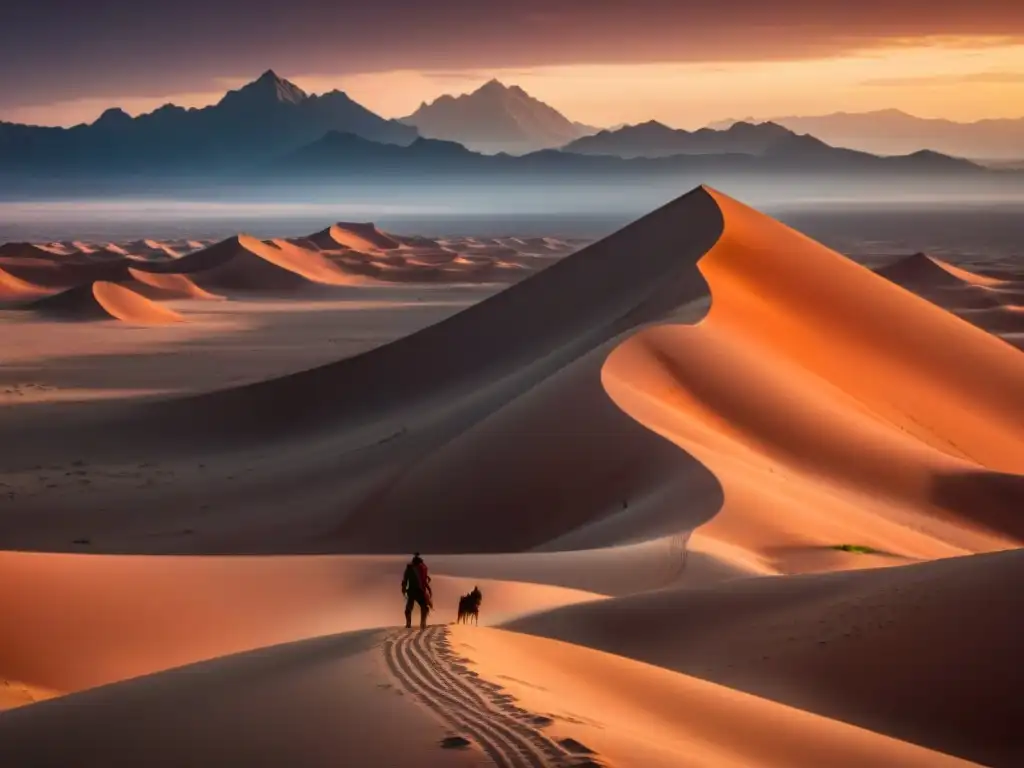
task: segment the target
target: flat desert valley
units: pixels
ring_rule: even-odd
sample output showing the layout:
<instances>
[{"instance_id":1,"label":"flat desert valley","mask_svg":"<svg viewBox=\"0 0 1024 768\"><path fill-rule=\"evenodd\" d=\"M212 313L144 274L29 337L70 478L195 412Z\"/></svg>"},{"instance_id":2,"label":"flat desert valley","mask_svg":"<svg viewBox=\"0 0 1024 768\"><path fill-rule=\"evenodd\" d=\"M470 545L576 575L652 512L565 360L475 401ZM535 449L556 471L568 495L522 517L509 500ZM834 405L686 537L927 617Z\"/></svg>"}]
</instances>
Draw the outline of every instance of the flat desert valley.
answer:
<instances>
[{"instance_id":1,"label":"flat desert valley","mask_svg":"<svg viewBox=\"0 0 1024 768\"><path fill-rule=\"evenodd\" d=\"M1023 765L1024 479L1024 263L1007 255L956 259L911 252L858 263L714 189L702 186L603 239L492 236L448 238L392 235L368 223L338 223L301 237L6 243L0 253L0 766L244 766L777 767ZM418 551L433 575L430 627L404 629L403 569ZM455 624L458 599L478 585L483 594L479 625Z\"/></svg>"}]
</instances>

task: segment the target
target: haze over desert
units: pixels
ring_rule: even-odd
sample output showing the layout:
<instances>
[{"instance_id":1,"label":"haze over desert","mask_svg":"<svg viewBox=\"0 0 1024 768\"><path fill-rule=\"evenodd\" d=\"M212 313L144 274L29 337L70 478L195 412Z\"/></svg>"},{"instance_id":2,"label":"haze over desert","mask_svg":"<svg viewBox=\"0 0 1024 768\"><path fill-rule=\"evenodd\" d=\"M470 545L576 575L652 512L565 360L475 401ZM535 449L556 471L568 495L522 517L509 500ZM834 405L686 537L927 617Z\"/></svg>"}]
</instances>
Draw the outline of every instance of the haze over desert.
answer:
<instances>
[{"instance_id":1,"label":"haze over desert","mask_svg":"<svg viewBox=\"0 0 1024 768\"><path fill-rule=\"evenodd\" d=\"M852 9L802 0L480 4L383 0L367 5L180 0L172 5L46 0L0 12L0 500L0 768L911 768L1024 766L1024 662L1024 212L1023 13L995 0L964 5L865 0Z\"/></svg>"}]
</instances>

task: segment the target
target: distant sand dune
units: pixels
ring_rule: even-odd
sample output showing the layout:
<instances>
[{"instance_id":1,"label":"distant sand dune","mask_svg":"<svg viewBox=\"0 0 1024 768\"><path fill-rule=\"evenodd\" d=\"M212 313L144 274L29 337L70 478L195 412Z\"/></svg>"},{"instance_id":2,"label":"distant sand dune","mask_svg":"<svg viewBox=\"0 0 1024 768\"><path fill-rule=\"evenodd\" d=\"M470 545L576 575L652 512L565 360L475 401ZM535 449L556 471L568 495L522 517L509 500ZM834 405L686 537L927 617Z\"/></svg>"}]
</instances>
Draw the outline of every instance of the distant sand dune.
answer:
<instances>
[{"instance_id":1,"label":"distant sand dune","mask_svg":"<svg viewBox=\"0 0 1024 768\"><path fill-rule=\"evenodd\" d=\"M1011 278L1011 273L1004 278L997 278L969 270L923 254L916 254L876 271L894 282L950 311L980 328L997 335L1008 335L1024 331L1018 305L1024 304L1024 283Z\"/></svg>"},{"instance_id":2,"label":"distant sand dune","mask_svg":"<svg viewBox=\"0 0 1024 768\"><path fill-rule=\"evenodd\" d=\"M19 302L36 298L47 293L46 289L18 278L0 268L0 302Z\"/></svg>"},{"instance_id":3,"label":"distant sand dune","mask_svg":"<svg viewBox=\"0 0 1024 768\"><path fill-rule=\"evenodd\" d=\"M317 253L303 249L281 239L269 244L246 235L238 235L198 251L193 252L170 262L148 265L146 271L163 274L172 273L185 275L204 290L231 290L265 292L292 291L315 285L349 285L359 282L357 278L347 275Z\"/></svg>"},{"instance_id":4,"label":"distant sand dune","mask_svg":"<svg viewBox=\"0 0 1024 768\"><path fill-rule=\"evenodd\" d=\"M339 222L326 229L309 236L309 240L324 250L335 249L342 247L358 251L391 250L397 249L402 245L397 240L382 232L371 223Z\"/></svg>"},{"instance_id":5,"label":"distant sand dune","mask_svg":"<svg viewBox=\"0 0 1024 768\"><path fill-rule=\"evenodd\" d=\"M92 254L74 254L69 256L18 256L0 257L0 267L10 274L22 280L42 287L54 289L75 287L97 281L120 282L129 279L128 267L135 263L126 257L116 256L112 258L96 257Z\"/></svg>"},{"instance_id":6,"label":"distant sand dune","mask_svg":"<svg viewBox=\"0 0 1024 768\"><path fill-rule=\"evenodd\" d=\"M99 281L92 284L79 286L37 301L26 307L41 314L71 320L96 320L117 319L128 323L142 325L159 325L182 321L180 315L119 284Z\"/></svg>"},{"instance_id":7,"label":"distant sand dune","mask_svg":"<svg viewBox=\"0 0 1024 768\"><path fill-rule=\"evenodd\" d=\"M157 240L147 239L142 239L128 243L122 248L123 252L141 255L152 255L170 258L177 258L182 254L166 243Z\"/></svg>"},{"instance_id":8,"label":"distant sand dune","mask_svg":"<svg viewBox=\"0 0 1024 768\"><path fill-rule=\"evenodd\" d=\"M60 244L55 247L44 247L30 243L24 242L9 242L0 244L0 258L17 258L21 259L30 258L51 259L55 256L61 255Z\"/></svg>"},{"instance_id":9,"label":"distant sand dune","mask_svg":"<svg viewBox=\"0 0 1024 768\"><path fill-rule=\"evenodd\" d=\"M139 285L134 290L152 299L163 299L184 298L215 300L225 298L209 292L199 287L185 275L169 273L155 273L137 269L129 268L129 273Z\"/></svg>"}]
</instances>

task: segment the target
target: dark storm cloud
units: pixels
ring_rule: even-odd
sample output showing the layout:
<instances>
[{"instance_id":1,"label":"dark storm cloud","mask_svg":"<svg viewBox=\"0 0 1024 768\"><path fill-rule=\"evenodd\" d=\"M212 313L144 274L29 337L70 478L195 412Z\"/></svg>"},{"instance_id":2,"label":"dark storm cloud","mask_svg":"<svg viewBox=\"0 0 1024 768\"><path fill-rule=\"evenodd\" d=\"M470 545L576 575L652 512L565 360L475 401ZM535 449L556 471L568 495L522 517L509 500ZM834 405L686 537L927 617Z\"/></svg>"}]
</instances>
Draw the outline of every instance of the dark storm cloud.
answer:
<instances>
[{"instance_id":1,"label":"dark storm cloud","mask_svg":"<svg viewBox=\"0 0 1024 768\"><path fill-rule=\"evenodd\" d=\"M284 75L343 74L404 68L437 69L520 67L553 64L659 61L746 61L811 57L874 46L889 40L927 35L994 35L1024 38L1024 4L1007 0L934 0L926 5L917 0L718 0L490 0L373 0L350 4L317 0L176 0L154 3L137 0L13 0L0 8L0 108L85 97L157 96L173 92L219 90L216 78L252 77L271 66Z\"/></svg>"}]
</instances>

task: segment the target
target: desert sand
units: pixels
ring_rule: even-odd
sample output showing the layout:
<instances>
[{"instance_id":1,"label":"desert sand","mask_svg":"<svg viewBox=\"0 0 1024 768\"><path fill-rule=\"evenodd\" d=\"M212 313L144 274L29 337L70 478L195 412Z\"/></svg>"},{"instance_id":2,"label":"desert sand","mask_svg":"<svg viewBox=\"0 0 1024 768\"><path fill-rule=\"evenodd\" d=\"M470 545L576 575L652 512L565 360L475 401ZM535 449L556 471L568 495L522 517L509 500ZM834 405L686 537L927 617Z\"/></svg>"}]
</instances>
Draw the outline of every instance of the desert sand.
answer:
<instances>
[{"instance_id":1,"label":"desert sand","mask_svg":"<svg viewBox=\"0 0 1024 768\"><path fill-rule=\"evenodd\" d=\"M712 189L700 188L577 253L558 238L432 239L388 234L369 224L340 223L307 236L263 241L243 234L215 243L14 244L2 247L6 370L0 397L0 608L5 627L0 646L0 749L21 765L165 765L838 766L1018 765L1024 742L1013 727L1022 676L1015 652L1024 530L1024 355L1014 345L1024 272L911 255L871 271ZM427 631L401 629L400 574L411 552L422 551L433 574L436 608ZM484 593L480 626L451 626L458 597L478 585ZM67 303L106 311L53 316L46 308Z\"/></svg>"}]
</instances>

